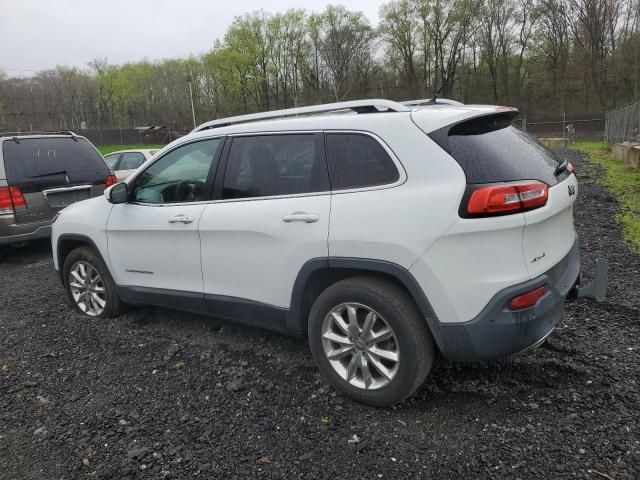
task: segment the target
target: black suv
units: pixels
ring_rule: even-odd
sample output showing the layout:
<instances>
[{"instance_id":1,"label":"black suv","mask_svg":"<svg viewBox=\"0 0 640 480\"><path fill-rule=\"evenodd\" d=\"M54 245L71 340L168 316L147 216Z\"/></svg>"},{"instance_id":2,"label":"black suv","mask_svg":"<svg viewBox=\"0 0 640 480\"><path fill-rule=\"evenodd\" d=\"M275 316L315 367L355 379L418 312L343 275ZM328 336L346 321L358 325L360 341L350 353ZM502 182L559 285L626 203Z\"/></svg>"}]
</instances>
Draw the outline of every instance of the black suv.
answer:
<instances>
[{"instance_id":1,"label":"black suv","mask_svg":"<svg viewBox=\"0 0 640 480\"><path fill-rule=\"evenodd\" d=\"M75 202L102 194L105 188L117 182L93 143L71 132L39 133L0 133L0 248L7 245L50 236L52 219L59 210Z\"/></svg>"}]
</instances>

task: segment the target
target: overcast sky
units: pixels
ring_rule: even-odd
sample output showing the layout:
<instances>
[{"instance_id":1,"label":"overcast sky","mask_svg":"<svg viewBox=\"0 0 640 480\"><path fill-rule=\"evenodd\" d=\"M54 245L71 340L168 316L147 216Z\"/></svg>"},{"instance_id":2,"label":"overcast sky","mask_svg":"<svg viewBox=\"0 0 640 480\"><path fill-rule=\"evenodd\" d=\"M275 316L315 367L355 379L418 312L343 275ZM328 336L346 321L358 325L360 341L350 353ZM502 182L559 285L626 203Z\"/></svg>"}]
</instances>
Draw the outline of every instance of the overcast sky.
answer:
<instances>
[{"instance_id":1,"label":"overcast sky","mask_svg":"<svg viewBox=\"0 0 640 480\"><path fill-rule=\"evenodd\" d=\"M107 57L112 64L145 59L155 60L201 54L211 49L216 38L221 38L235 16L262 8L270 12L285 11L290 8L301 8L311 11L322 11L328 3L345 5L349 9L363 11L373 25L377 24L379 7L384 0L347 0L331 2L324 0L118 0L0 0L0 69L11 76L30 76L36 71L64 65L86 68L88 62L99 57Z\"/></svg>"}]
</instances>

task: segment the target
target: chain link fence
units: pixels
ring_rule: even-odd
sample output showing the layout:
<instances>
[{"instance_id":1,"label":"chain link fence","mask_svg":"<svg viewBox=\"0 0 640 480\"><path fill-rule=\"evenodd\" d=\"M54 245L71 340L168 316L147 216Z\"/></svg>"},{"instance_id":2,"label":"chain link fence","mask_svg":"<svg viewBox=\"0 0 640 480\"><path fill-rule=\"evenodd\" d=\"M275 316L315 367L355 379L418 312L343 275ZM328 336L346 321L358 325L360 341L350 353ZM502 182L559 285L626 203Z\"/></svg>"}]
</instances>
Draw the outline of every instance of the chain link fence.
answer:
<instances>
[{"instance_id":1,"label":"chain link fence","mask_svg":"<svg viewBox=\"0 0 640 480\"><path fill-rule=\"evenodd\" d=\"M605 139L610 145L625 142L640 142L640 100L611 110L607 111L605 117Z\"/></svg>"},{"instance_id":2,"label":"chain link fence","mask_svg":"<svg viewBox=\"0 0 640 480\"><path fill-rule=\"evenodd\" d=\"M173 130L168 127L143 127L141 128L111 128L103 129L99 128L79 129L74 133L87 137L95 146L110 145L158 144L166 144L186 134L187 132Z\"/></svg>"},{"instance_id":3,"label":"chain link fence","mask_svg":"<svg viewBox=\"0 0 640 480\"><path fill-rule=\"evenodd\" d=\"M533 136L538 137L566 138L570 141L578 139L602 139L605 129L605 118L582 118L568 117L564 116L560 119L529 119L526 115L521 118L516 119L516 124Z\"/></svg>"}]
</instances>

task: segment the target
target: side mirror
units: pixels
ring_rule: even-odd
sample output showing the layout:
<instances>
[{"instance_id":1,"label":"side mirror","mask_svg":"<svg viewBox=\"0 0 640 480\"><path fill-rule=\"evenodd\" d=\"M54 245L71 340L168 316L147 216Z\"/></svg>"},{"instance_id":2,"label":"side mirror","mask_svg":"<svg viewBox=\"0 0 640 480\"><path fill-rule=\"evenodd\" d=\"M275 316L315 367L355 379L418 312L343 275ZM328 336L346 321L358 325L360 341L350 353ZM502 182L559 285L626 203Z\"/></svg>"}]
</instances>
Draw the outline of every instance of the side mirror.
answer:
<instances>
[{"instance_id":1,"label":"side mirror","mask_svg":"<svg viewBox=\"0 0 640 480\"><path fill-rule=\"evenodd\" d=\"M123 182L115 185L111 187L107 193L108 194L107 198L110 203L115 204L127 203L128 197L127 184Z\"/></svg>"}]
</instances>

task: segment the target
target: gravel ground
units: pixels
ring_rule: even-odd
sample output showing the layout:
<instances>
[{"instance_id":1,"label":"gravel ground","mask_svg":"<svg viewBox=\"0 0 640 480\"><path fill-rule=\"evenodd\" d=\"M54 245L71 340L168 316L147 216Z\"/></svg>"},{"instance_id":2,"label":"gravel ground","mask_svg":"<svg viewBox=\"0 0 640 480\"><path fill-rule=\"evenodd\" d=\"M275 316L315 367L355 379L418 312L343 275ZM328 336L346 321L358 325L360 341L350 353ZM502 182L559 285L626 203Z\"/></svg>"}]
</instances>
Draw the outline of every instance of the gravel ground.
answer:
<instances>
[{"instance_id":1,"label":"gravel ground","mask_svg":"<svg viewBox=\"0 0 640 480\"><path fill-rule=\"evenodd\" d=\"M488 364L453 364L439 361L417 396L392 409L373 409L337 396L316 371L304 341L201 317L153 308L137 308L118 320L94 321L73 313L48 266L50 252L46 242L13 252L0 266L0 478L263 478L522 478L640 479L640 364L638 356L640 349L640 258L622 243L620 227L612 220L619 206L597 183L599 171L574 152L562 152L577 163L582 180L576 215L584 267L589 270L595 257L608 257L611 265L610 300L600 304L588 300L569 305L566 320L543 347L512 359Z\"/></svg>"}]
</instances>

